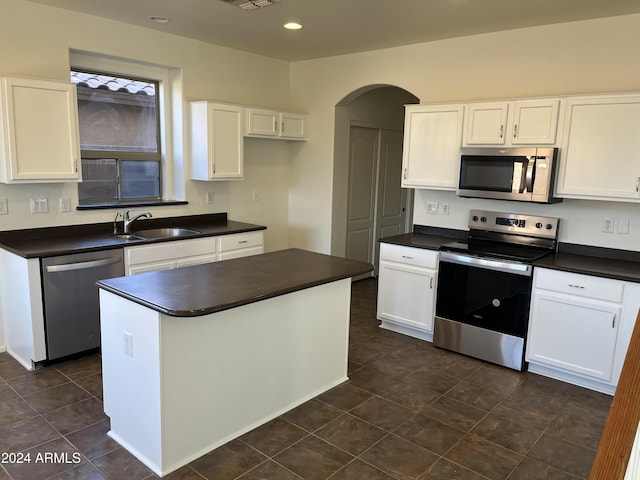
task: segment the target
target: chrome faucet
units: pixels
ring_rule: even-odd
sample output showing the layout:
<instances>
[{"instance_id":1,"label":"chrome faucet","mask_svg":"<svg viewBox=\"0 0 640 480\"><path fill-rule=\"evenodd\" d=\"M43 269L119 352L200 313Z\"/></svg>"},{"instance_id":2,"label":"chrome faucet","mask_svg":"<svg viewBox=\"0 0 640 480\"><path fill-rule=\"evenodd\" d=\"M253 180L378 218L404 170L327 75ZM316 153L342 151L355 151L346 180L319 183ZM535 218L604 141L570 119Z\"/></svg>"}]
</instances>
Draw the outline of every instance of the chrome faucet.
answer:
<instances>
[{"instance_id":1,"label":"chrome faucet","mask_svg":"<svg viewBox=\"0 0 640 480\"><path fill-rule=\"evenodd\" d=\"M136 210L129 210L123 213L123 230L124 234L130 234L130 225L136 220L142 218L150 218L152 217L151 213L147 212L143 212L134 216L132 219L130 216L131 212Z\"/></svg>"}]
</instances>

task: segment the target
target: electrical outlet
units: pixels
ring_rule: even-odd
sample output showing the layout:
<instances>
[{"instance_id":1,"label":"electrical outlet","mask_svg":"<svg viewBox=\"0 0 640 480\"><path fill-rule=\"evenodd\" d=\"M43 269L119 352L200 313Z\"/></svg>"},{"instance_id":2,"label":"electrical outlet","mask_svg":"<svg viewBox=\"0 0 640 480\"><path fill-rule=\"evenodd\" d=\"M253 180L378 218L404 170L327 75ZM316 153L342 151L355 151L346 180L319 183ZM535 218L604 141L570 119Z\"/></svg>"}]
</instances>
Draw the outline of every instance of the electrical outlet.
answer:
<instances>
[{"instance_id":1,"label":"electrical outlet","mask_svg":"<svg viewBox=\"0 0 640 480\"><path fill-rule=\"evenodd\" d=\"M60 197L59 200L59 209L60 213L69 213L71 210L71 205L70 198L68 197Z\"/></svg>"},{"instance_id":2,"label":"electrical outlet","mask_svg":"<svg viewBox=\"0 0 640 480\"><path fill-rule=\"evenodd\" d=\"M124 354L128 356L133 357L133 336L132 334L128 332L124 332L123 335L124 345L123 343L124 350Z\"/></svg>"},{"instance_id":3,"label":"electrical outlet","mask_svg":"<svg viewBox=\"0 0 640 480\"><path fill-rule=\"evenodd\" d=\"M206 204L213 204L214 202L214 192L209 191L211 192L206 192L206 199L205 197Z\"/></svg>"},{"instance_id":4,"label":"electrical outlet","mask_svg":"<svg viewBox=\"0 0 640 480\"><path fill-rule=\"evenodd\" d=\"M0 215L7 215L8 213L8 199L6 198L1 198L0 201Z\"/></svg>"},{"instance_id":5,"label":"electrical outlet","mask_svg":"<svg viewBox=\"0 0 640 480\"><path fill-rule=\"evenodd\" d=\"M253 202L258 202L260 199L260 194L258 190L253 190L252 196Z\"/></svg>"},{"instance_id":6,"label":"electrical outlet","mask_svg":"<svg viewBox=\"0 0 640 480\"><path fill-rule=\"evenodd\" d=\"M607 233L613 233L614 229L615 219L614 217L604 217L602 223L602 232Z\"/></svg>"},{"instance_id":7,"label":"electrical outlet","mask_svg":"<svg viewBox=\"0 0 640 480\"><path fill-rule=\"evenodd\" d=\"M433 214L437 214L438 212L438 202L427 202L426 207L427 205L427 213Z\"/></svg>"},{"instance_id":8,"label":"electrical outlet","mask_svg":"<svg viewBox=\"0 0 640 480\"><path fill-rule=\"evenodd\" d=\"M443 202L442 204L441 202L439 209L439 213L443 215L449 215L450 205L448 202Z\"/></svg>"}]
</instances>

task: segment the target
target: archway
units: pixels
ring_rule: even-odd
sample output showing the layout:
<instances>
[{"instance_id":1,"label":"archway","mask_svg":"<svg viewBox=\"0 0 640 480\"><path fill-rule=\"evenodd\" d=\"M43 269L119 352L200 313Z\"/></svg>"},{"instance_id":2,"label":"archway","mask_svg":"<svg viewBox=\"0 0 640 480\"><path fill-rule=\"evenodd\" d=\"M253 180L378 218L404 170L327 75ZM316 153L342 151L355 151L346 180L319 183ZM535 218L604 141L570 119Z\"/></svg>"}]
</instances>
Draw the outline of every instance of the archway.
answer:
<instances>
[{"instance_id":1,"label":"archway","mask_svg":"<svg viewBox=\"0 0 640 480\"><path fill-rule=\"evenodd\" d=\"M344 257L367 261L377 265L378 239L382 236L409 231L412 226L412 191L402 190L400 186L402 147L402 135L404 123L404 105L419 102L417 97L404 89L390 85L370 85L356 90L343 98L335 107L335 117L332 225L332 253Z\"/></svg>"}]
</instances>

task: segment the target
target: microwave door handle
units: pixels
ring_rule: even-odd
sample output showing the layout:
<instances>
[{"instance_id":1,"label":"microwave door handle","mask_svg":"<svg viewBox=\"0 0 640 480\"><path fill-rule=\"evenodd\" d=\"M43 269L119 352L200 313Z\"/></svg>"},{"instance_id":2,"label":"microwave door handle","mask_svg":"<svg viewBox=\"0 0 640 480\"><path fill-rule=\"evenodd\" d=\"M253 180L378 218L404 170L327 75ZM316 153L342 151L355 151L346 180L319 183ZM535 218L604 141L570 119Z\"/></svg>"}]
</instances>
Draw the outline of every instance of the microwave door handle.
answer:
<instances>
[{"instance_id":1,"label":"microwave door handle","mask_svg":"<svg viewBox=\"0 0 640 480\"><path fill-rule=\"evenodd\" d=\"M525 191L527 184L529 173L529 167L530 163L528 158L522 162L522 168L523 174L521 174L520 184L518 192L521 194Z\"/></svg>"},{"instance_id":2,"label":"microwave door handle","mask_svg":"<svg viewBox=\"0 0 640 480\"><path fill-rule=\"evenodd\" d=\"M535 157L533 157L528 159L527 169L526 174L526 191L531 192L533 191L533 187L535 174L535 167L536 161Z\"/></svg>"}]
</instances>

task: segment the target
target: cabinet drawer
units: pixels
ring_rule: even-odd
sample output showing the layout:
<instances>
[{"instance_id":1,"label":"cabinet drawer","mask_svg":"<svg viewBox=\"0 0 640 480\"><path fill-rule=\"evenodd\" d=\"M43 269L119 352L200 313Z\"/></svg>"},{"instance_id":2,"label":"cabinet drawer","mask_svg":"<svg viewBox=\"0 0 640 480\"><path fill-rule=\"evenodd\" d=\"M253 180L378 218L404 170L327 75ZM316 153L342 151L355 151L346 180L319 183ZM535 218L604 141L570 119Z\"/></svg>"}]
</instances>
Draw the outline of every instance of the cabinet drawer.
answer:
<instances>
[{"instance_id":1,"label":"cabinet drawer","mask_svg":"<svg viewBox=\"0 0 640 480\"><path fill-rule=\"evenodd\" d=\"M383 243L380 246L380 259L388 261L424 267L432 269L437 269L439 256L437 251L391 244Z\"/></svg>"},{"instance_id":2,"label":"cabinet drawer","mask_svg":"<svg viewBox=\"0 0 640 480\"><path fill-rule=\"evenodd\" d=\"M219 251L223 252L231 250L241 249L253 247L257 247L263 245L263 232L246 232L237 234L227 235L219 237Z\"/></svg>"},{"instance_id":3,"label":"cabinet drawer","mask_svg":"<svg viewBox=\"0 0 640 480\"><path fill-rule=\"evenodd\" d=\"M547 269L535 269L535 287L560 293L564 293L574 295L618 303L621 303L623 298L624 282L612 279Z\"/></svg>"},{"instance_id":4,"label":"cabinet drawer","mask_svg":"<svg viewBox=\"0 0 640 480\"><path fill-rule=\"evenodd\" d=\"M161 243L134 247L129 247L125 249L125 260L127 265L133 265L151 262L161 261L208 254L216 252L216 237L203 238L165 242Z\"/></svg>"}]
</instances>

